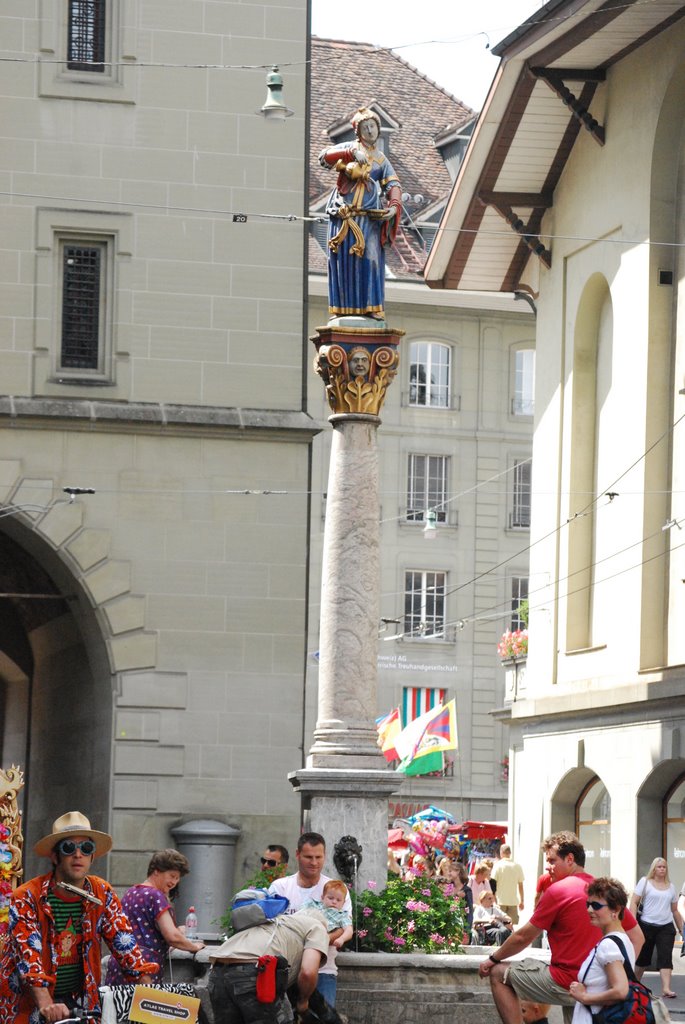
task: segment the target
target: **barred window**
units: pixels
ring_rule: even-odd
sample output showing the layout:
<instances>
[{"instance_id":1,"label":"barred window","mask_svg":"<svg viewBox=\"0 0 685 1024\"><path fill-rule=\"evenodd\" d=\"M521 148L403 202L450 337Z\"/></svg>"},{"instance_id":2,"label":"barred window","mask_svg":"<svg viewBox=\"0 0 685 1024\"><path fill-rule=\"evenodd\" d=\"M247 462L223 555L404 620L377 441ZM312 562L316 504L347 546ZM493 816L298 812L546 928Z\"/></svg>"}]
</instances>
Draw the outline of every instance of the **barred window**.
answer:
<instances>
[{"instance_id":1,"label":"barred window","mask_svg":"<svg viewBox=\"0 0 685 1024\"><path fill-rule=\"evenodd\" d=\"M405 574L405 602L404 631L409 639L434 638L444 639L446 573L420 570L407 570Z\"/></svg>"},{"instance_id":2,"label":"barred window","mask_svg":"<svg viewBox=\"0 0 685 1024\"><path fill-rule=\"evenodd\" d=\"M64 369L99 370L101 362L104 304L104 266L106 258L106 243L84 245L65 241L62 245L62 295L60 367Z\"/></svg>"},{"instance_id":3,"label":"barred window","mask_svg":"<svg viewBox=\"0 0 685 1024\"><path fill-rule=\"evenodd\" d=\"M530 459L515 461L513 473L513 505L510 517L510 527L516 529L529 529L531 513L531 479L532 463Z\"/></svg>"},{"instance_id":4,"label":"barred window","mask_svg":"<svg viewBox=\"0 0 685 1024\"><path fill-rule=\"evenodd\" d=\"M67 65L69 69L102 73L105 69L106 25L106 0L69 0Z\"/></svg>"},{"instance_id":5,"label":"barred window","mask_svg":"<svg viewBox=\"0 0 685 1024\"><path fill-rule=\"evenodd\" d=\"M435 510L437 523L447 522L447 501L449 457L418 454L410 454L409 459L407 490L406 520L415 522L424 521L426 512L431 509Z\"/></svg>"}]
</instances>

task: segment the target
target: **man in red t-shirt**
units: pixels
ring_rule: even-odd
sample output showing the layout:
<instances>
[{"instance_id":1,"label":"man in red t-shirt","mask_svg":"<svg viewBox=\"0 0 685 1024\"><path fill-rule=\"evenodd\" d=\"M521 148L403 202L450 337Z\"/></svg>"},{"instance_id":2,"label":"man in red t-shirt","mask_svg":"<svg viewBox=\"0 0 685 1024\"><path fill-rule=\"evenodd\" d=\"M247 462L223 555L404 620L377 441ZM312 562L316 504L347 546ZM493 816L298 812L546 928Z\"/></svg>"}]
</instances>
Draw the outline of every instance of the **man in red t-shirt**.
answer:
<instances>
[{"instance_id":1,"label":"man in red t-shirt","mask_svg":"<svg viewBox=\"0 0 685 1024\"><path fill-rule=\"evenodd\" d=\"M551 882L540 899L530 920L510 936L497 951L497 956L491 956L479 966L480 977L490 977L493 998L503 1024L522 1024L520 999L563 1006L564 1022L570 1023L575 1003L568 991L571 982L577 979L578 970L588 953L601 938L599 929L591 925L586 905L586 890L593 877L584 871L585 851L578 837L573 832L563 831L550 836L542 843ZM529 958L505 965L500 962L528 947L543 931L547 932L551 955L551 964ZM633 916L626 911L622 923L636 948L641 947L644 938Z\"/></svg>"}]
</instances>

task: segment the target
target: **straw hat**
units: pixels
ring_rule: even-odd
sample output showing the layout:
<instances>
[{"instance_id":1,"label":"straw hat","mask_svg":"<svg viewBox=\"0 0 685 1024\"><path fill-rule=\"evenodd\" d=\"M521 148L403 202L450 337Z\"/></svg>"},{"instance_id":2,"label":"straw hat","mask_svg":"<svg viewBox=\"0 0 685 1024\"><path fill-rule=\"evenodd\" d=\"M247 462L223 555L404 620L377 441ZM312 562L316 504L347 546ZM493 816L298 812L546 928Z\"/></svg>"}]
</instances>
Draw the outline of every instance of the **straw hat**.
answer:
<instances>
[{"instance_id":1,"label":"straw hat","mask_svg":"<svg viewBox=\"0 0 685 1024\"><path fill-rule=\"evenodd\" d=\"M86 836L92 839L95 844L94 858L105 854L112 848L112 838L108 834L92 829L88 817L77 811L72 811L64 814L54 821L51 833L38 841L34 847L34 852L39 856L49 856L56 845L60 840L76 836Z\"/></svg>"}]
</instances>

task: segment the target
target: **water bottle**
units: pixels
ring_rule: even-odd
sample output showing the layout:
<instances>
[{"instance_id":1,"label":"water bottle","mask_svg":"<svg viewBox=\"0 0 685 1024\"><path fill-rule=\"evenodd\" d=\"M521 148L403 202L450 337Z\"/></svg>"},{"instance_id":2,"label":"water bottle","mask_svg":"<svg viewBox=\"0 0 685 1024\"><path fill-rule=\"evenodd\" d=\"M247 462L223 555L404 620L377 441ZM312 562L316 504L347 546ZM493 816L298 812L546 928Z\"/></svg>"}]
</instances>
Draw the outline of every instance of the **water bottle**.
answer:
<instances>
[{"instance_id":1,"label":"water bottle","mask_svg":"<svg viewBox=\"0 0 685 1024\"><path fill-rule=\"evenodd\" d=\"M198 920L196 915L194 906L190 906L185 922L185 934L186 938L195 941L198 937Z\"/></svg>"}]
</instances>

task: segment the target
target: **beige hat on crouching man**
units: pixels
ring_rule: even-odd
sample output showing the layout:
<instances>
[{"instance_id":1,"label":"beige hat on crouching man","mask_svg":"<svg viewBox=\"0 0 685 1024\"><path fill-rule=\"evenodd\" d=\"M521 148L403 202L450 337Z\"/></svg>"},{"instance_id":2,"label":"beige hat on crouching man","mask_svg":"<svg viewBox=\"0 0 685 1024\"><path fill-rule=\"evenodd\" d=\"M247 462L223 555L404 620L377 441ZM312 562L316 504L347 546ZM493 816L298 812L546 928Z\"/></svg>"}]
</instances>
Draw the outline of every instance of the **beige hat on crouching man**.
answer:
<instances>
[{"instance_id":1,"label":"beige hat on crouching man","mask_svg":"<svg viewBox=\"0 0 685 1024\"><path fill-rule=\"evenodd\" d=\"M49 856L58 842L75 836L86 836L92 839L95 844L94 858L108 853L112 846L112 840L111 836L103 832L92 829L88 817L77 811L69 811L54 821L51 833L38 841L34 846L34 852L39 856Z\"/></svg>"}]
</instances>

